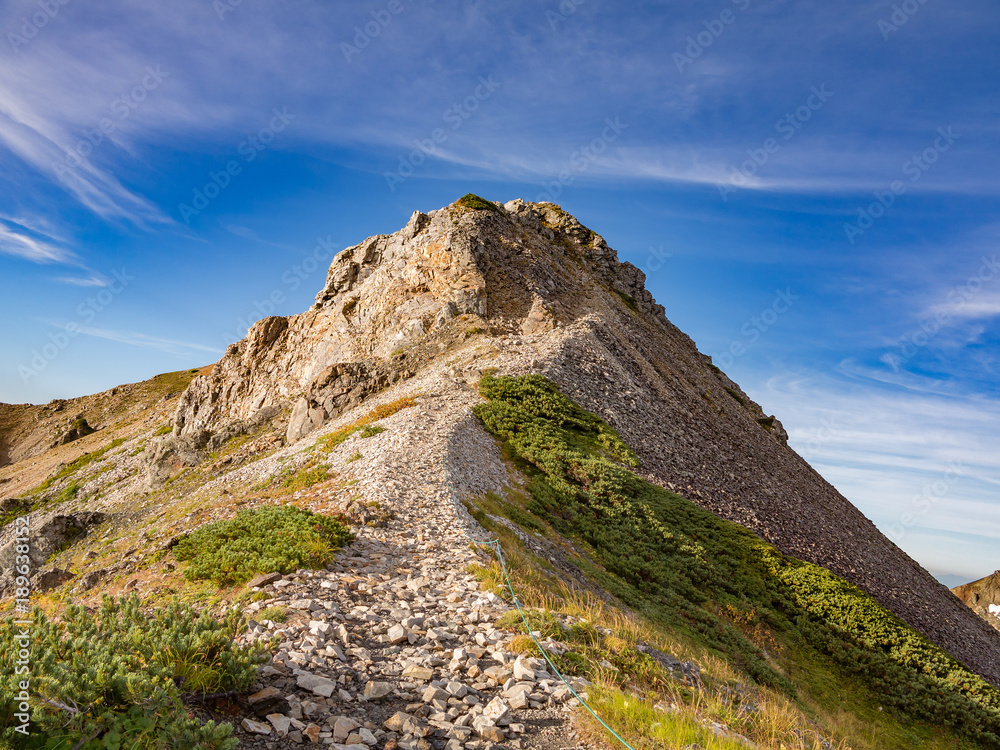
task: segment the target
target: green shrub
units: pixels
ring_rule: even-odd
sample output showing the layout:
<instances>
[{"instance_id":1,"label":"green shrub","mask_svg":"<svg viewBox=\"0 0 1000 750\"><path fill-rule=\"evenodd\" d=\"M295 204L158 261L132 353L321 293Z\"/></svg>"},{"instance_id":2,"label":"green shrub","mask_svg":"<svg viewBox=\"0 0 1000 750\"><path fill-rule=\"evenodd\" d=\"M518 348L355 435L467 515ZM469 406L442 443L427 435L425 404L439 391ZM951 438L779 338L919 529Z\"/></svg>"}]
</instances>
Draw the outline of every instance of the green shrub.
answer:
<instances>
[{"instance_id":1,"label":"green shrub","mask_svg":"<svg viewBox=\"0 0 1000 750\"><path fill-rule=\"evenodd\" d=\"M285 607L276 606L272 606L263 609L257 614L257 618L259 621L268 620L275 622L286 622L287 614Z\"/></svg>"},{"instance_id":2,"label":"green shrub","mask_svg":"<svg viewBox=\"0 0 1000 750\"><path fill-rule=\"evenodd\" d=\"M361 429L360 436L362 438L369 438L374 436L384 431L385 429L384 427L376 425L366 425Z\"/></svg>"},{"instance_id":3,"label":"green shrub","mask_svg":"<svg viewBox=\"0 0 1000 750\"><path fill-rule=\"evenodd\" d=\"M334 552L352 539L347 526L339 519L288 506L265 506L251 510L242 510L232 519L207 524L179 540L173 549L176 559L190 562L184 573L189 580L210 579L222 586L240 584L260 573L279 572L283 574L302 568L324 567L333 557Z\"/></svg>"},{"instance_id":4,"label":"green shrub","mask_svg":"<svg viewBox=\"0 0 1000 750\"><path fill-rule=\"evenodd\" d=\"M456 205L473 210L486 210L501 214L504 213L495 204L471 193L469 193L456 201Z\"/></svg>"},{"instance_id":5,"label":"green shrub","mask_svg":"<svg viewBox=\"0 0 1000 750\"><path fill-rule=\"evenodd\" d=\"M247 689L264 657L249 648L235 645L233 640L244 624L235 611L220 622L179 602L145 613L135 595L118 601L106 596L95 616L78 606L69 605L58 622L50 621L40 609L33 610L30 643L30 740L15 732L19 679L7 665L0 674L0 746L95 750L123 748L176 748L232 750L238 744L227 724L203 723L189 714L181 699L184 694ZM0 624L0 647L6 655L17 653L18 626L6 620Z\"/></svg>"},{"instance_id":6,"label":"green shrub","mask_svg":"<svg viewBox=\"0 0 1000 750\"><path fill-rule=\"evenodd\" d=\"M900 711L961 732L985 747L1000 748L1000 692L906 625L863 592L819 566L789 558L738 525L722 519L674 493L640 479L621 464L636 466L635 456L598 417L579 408L546 379L538 375L496 378L486 375L480 382L480 392L488 401L473 408L488 430L504 442L504 449L530 477L528 510L568 537L585 543L602 569L595 573L602 586L635 610L718 651L760 683L794 693L793 685L769 663L767 655L721 611L754 612L761 626L788 643L804 644L834 660L844 672L861 677L884 702Z\"/></svg>"}]
</instances>

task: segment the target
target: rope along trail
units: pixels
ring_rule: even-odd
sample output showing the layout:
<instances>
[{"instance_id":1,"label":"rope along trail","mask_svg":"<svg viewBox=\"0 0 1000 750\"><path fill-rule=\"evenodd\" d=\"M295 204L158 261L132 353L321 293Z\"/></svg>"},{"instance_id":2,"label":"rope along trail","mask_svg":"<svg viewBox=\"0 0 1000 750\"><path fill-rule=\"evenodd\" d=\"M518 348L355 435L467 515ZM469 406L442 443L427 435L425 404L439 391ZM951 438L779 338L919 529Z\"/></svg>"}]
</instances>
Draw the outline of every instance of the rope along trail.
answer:
<instances>
[{"instance_id":1,"label":"rope along trail","mask_svg":"<svg viewBox=\"0 0 1000 750\"><path fill-rule=\"evenodd\" d=\"M484 541L477 540L469 534L464 524L462 524L463 531L468 539L474 544L493 549L500 562L509 591L527 632L553 671L585 709L628 750L636 750L628 743L604 721L576 691L554 664L548 653L533 633L528 623L520 602L514 590L509 572L499 539ZM457 498L456 493L449 479L447 483L452 502L455 507L456 514L461 520L463 508Z\"/></svg>"}]
</instances>

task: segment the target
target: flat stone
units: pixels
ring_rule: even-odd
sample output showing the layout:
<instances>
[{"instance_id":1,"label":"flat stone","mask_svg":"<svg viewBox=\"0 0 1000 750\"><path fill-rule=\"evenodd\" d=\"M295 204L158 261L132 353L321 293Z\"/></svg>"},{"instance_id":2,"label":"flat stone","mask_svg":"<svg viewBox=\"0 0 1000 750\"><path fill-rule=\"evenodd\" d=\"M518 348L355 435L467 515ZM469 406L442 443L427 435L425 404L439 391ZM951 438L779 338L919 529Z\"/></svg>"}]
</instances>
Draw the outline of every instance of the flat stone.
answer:
<instances>
[{"instance_id":1,"label":"flat stone","mask_svg":"<svg viewBox=\"0 0 1000 750\"><path fill-rule=\"evenodd\" d=\"M322 728L314 723L311 723L302 731L310 741L315 743L319 742L319 736Z\"/></svg>"},{"instance_id":2,"label":"flat stone","mask_svg":"<svg viewBox=\"0 0 1000 750\"><path fill-rule=\"evenodd\" d=\"M409 665L403 670L402 675L405 678L422 681L427 681L433 678L433 670L423 666L417 665Z\"/></svg>"},{"instance_id":3,"label":"flat stone","mask_svg":"<svg viewBox=\"0 0 1000 750\"><path fill-rule=\"evenodd\" d=\"M383 698L391 694L393 690L392 686L389 682L369 681L364 688L364 697L369 700L375 700Z\"/></svg>"},{"instance_id":4,"label":"flat stone","mask_svg":"<svg viewBox=\"0 0 1000 750\"><path fill-rule=\"evenodd\" d=\"M291 724L291 720L286 715L275 713L273 714L269 714L266 718L271 723L279 737L284 737L288 734Z\"/></svg>"},{"instance_id":5,"label":"flat stone","mask_svg":"<svg viewBox=\"0 0 1000 750\"><path fill-rule=\"evenodd\" d=\"M253 707L259 703L272 700L276 698L283 698L283 695L281 691L275 687L269 686L255 693L247 698L248 703Z\"/></svg>"},{"instance_id":6,"label":"flat stone","mask_svg":"<svg viewBox=\"0 0 1000 750\"><path fill-rule=\"evenodd\" d=\"M244 718L241 722L242 728L246 731L253 734L270 735L272 732L272 728L266 724L252 720L248 718Z\"/></svg>"},{"instance_id":7,"label":"flat stone","mask_svg":"<svg viewBox=\"0 0 1000 750\"><path fill-rule=\"evenodd\" d=\"M504 737L503 731L498 727L485 715L477 716L473 721L472 727L475 732L487 740L495 742L501 742Z\"/></svg>"},{"instance_id":8,"label":"flat stone","mask_svg":"<svg viewBox=\"0 0 1000 750\"><path fill-rule=\"evenodd\" d=\"M431 703L436 700L442 701L446 702L449 696L447 692L439 688L432 686L428 686L424 691L421 698L424 703Z\"/></svg>"},{"instance_id":9,"label":"flat stone","mask_svg":"<svg viewBox=\"0 0 1000 750\"><path fill-rule=\"evenodd\" d=\"M261 574L249 580L246 585L246 588L250 589L267 585L281 579L282 575L277 572L273 572L269 573Z\"/></svg>"},{"instance_id":10,"label":"flat stone","mask_svg":"<svg viewBox=\"0 0 1000 750\"><path fill-rule=\"evenodd\" d=\"M449 681L445 688L449 694L457 698L463 698L468 692L468 688L462 683L454 681Z\"/></svg>"},{"instance_id":11,"label":"flat stone","mask_svg":"<svg viewBox=\"0 0 1000 750\"><path fill-rule=\"evenodd\" d=\"M485 707L482 715L496 725L500 725L509 720L510 714L510 709L507 703L500 697L496 695Z\"/></svg>"},{"instance_id":12,"label":"flat stone","mask_svg":"<svg viewBox=\"0 0 1000 750\"><path fill-rule=\"evenodd\" d=\"M388 634L389 641L394 644L398 644L407 639L407 630L401 625L397 624L388 629Z\"/></svg>"},{"instance_id":13,"label":"flat stone","mask_svg":"<svg viewBox=\"0 0 1000 750\"><path fill-rule=\"evenodd\" d=\"M410 718L409 715L403 712L397 712L383 722L383 728L392 732L401 732L406 721Z\"/></svg>"},{"instance_id":14,"label":"flat stone","mask_svg":"<svg viewBox=\"0 0 1000 750\"><path fill-rule=\"evenodd\" d=\"M525 690L515 690L508 698L509 704L512 709L522 709L528 707L529 703L529 691Z\"/></svg>"},{"instance_id":15,"label":"flat stone","mask_svg":"<svg viewBox=\"0 0 1000 750\"><path fill-rule=\"evenodd\" d=\"M358 722L346 716L339 716L331 723L334 739L338 742L345 742L353 731L361 725Z\"/></svg>"},{"instance_id":16,"label":"flat stone","mask_svg":"<svg viewBox=\"0 0 1000 750\"><path fill-rule=\"evenodd\" d=\"M513 677L518 680L530 680L534 681L536 677L534 669L526 662L523 656L519 656L514 663L512 670Z\"/></svg>"},{"instance_id":17,"label":"flat stone","mask_svg":"<svg viewBox=\"0 0 1000 750\"><path fill-rule=\"evenodd\" d=\"M337 688L337 684L331 680L327 678L312 674L305 673L298 676L296 681L298 686L313 693L322 697L330 697Z\"/></svg>"}]
</instances>

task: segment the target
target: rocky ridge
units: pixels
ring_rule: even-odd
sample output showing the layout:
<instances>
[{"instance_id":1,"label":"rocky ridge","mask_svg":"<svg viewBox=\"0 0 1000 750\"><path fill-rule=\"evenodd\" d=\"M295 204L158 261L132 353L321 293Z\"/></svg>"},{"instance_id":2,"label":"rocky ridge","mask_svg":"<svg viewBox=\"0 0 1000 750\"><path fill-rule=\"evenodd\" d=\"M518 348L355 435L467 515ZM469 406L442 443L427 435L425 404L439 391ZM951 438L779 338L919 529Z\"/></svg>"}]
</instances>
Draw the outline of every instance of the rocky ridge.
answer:
<instances>
[{"instance_id":1,"label":"rocky ridge","mask_svg":"<svg viewBox=\"0 0 1000 750\"><path fill-rule=\"evenodd\" d=\"M185 440L276 404L291 409L287 438L294 441L365 397L366 388L403 383L419 369L478 333L488 334L491 352L473 357L477 371L491 365L506 375L537 371L553 379L566 394L613 425L641 459L644 478L685 495L723 517L738 522L788 554L820 564L872 594L882 604L993 683L1000 685L1000 642L992 630L895 545L788 446L786 432L671 324L645 287L643 272L618 258L605 240L556 206L515 201L478 210L457 204L426 214L416 212L399 233L374 237L337 255L312 309L298 316L260 320L242 342L232 345L210 375L196 378L181 398L175 419L174 435ZM531 351L526 360L512 356L517 349Z\"/></svg>"}]
</instances>

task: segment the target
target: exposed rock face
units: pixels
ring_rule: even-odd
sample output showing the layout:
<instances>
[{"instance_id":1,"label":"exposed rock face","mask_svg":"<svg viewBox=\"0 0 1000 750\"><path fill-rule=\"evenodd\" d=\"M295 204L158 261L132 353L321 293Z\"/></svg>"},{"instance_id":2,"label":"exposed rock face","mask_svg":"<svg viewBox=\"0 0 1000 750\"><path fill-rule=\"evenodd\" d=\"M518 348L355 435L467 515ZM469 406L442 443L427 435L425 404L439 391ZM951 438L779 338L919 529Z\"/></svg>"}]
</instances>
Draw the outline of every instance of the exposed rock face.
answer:
<instances>
[{"instance_id":1,"label":"exposed rock face","mask_svg":"<svg viewBox=\"0 0 1000 750\"><path fill-rule=\"evenodd\" d=\"M104 521L106 516L98 512L83 512L64 515L52 515L47 518L32 518L31 541L28 554L30 562L32 589L37 591L51 588L71 578L72 574L59 570L40 570L46 561L66 543L77 539L87 533L88 528ZM13 539L0 549L0 596L9 594L12 589L15 577L14 562L17 555L16 545Z\"/></svg>"},{"instance_id":2,"label":"exposed rock face","mask_svg":"<svg viewBox=\"0 0 1000 750\"><path fill-rule=\"evenodd\" d=\"M646 477L757 533L788 554L823 565L871 593L878 601L1000 687L1000 637L887 538L787 445L787 433L671 324L645 287L643 272L618 258L604 240L556 206L514 201L494 210L472 210L456 204L427 214L415 213L405 228L394 234L374 237L337 255L313 308L298 316L260 320L244 340L231 346L210 375L196 378L181 399L175 419L175 437L189 439L249 417L264 407L291 409L287 438L295 441L365 394L412 374L458 337L485 331L483 351L506 372L538 371L553 379L571 397L612 424L638 453ZM529 366L505 364L504 350L530 345L538 354Z\"/></svg>"},{"instance_id":3,"label":"exposed rock face","mask_svg":"<svg viewBox=\"0 0 1000 750\"><path fill-rule=\"evenodd\" d=\"M87 419L80 415L74 419L66 433L62 435L57 442L57 444L66 444L73 441L95 432L95 429L88 424Z\"/></svg>"},{"instance_id":4,"label":"exposed rock face","mask_svg":"<svg viewBox=\"0 0 1000 750\"><path fill-rule=\"evenodd\" d=\"M1000 587L1000 570L995 573L976 581L953 588L952 592L994 629L1000 630Z\"/></svg>"}]
</instances>

